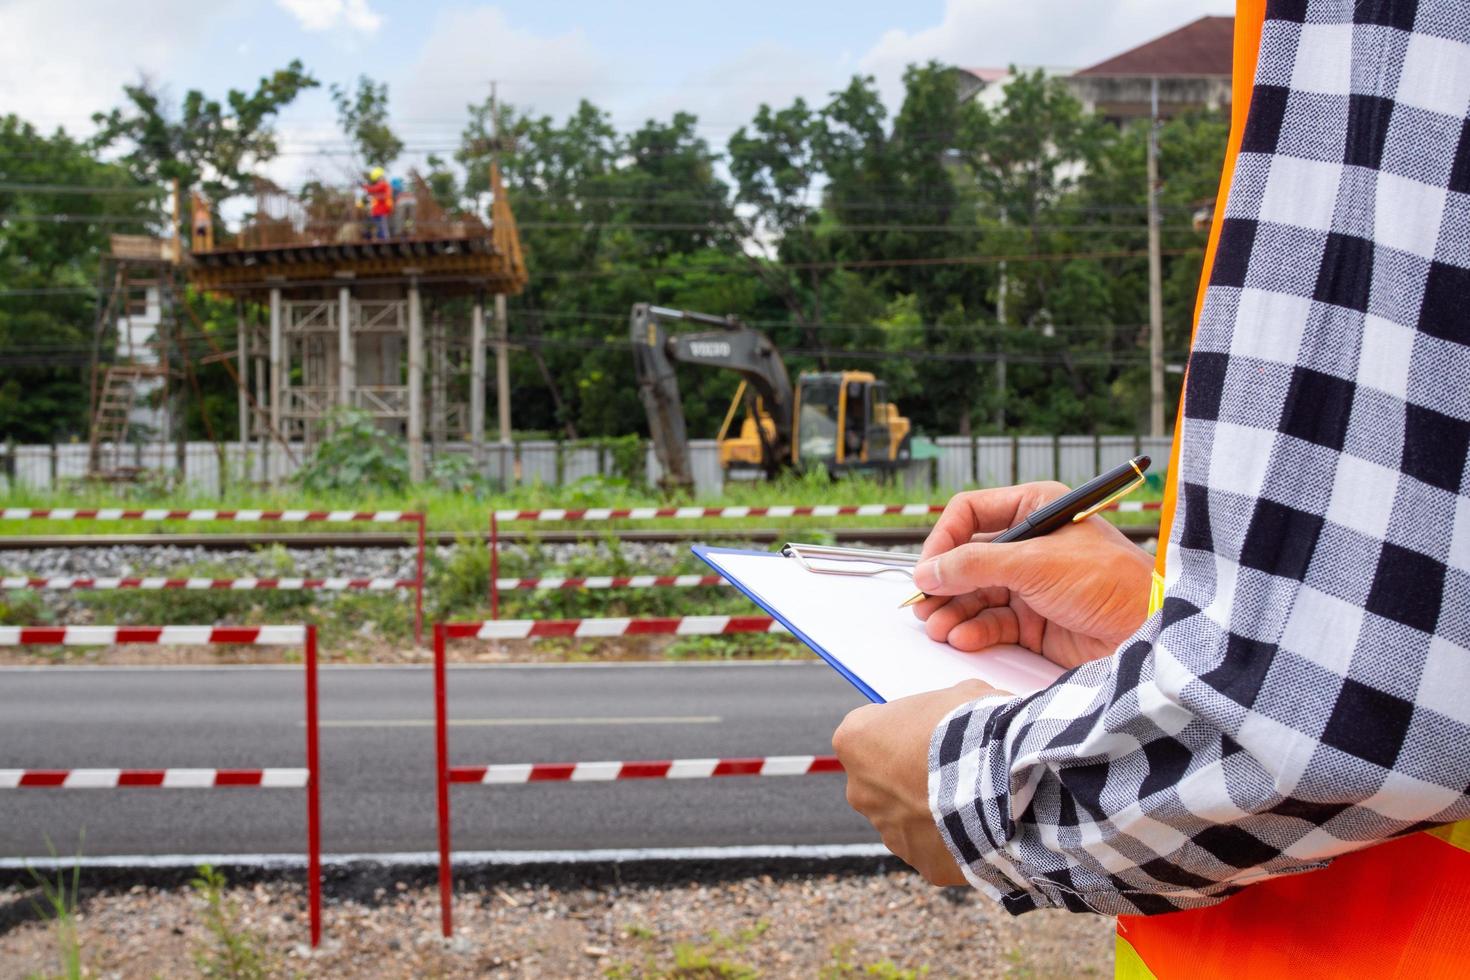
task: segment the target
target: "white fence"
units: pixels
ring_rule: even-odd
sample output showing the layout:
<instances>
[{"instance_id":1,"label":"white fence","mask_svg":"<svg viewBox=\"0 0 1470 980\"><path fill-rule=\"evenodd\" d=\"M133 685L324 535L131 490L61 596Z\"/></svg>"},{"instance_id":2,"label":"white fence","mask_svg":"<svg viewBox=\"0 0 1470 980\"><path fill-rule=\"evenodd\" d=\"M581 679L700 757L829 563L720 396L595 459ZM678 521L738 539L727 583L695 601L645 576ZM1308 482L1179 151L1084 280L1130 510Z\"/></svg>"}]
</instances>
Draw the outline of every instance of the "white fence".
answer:
<instances>
[{"instance_id":1,"label":"white fence","mask_svg":"<svg viewBox=\"0 0 1470 980\"><path fill-rule=\"evenodd\" d=\"M1154 457L1156 472L1163 472L1170 446L1169 438L1062 435L1058 436L944 436L936 439L937 458L914 461L902 477L905 486L919 493L1053 479L1074 485L1142 451ZM617 457L612 446L547 440L528 440L505 446L490 443L483 448L479 470L490 482L501 485L568 484L589 476L620 476ZM231 484L264 482L267 471L253 446L247 452L233 442L217 448L209 442L186 444L181 472L176 444L149 444L124 448L119 463L167 473L202 494L218 494ZM0 446L0 480L9 486L43 490L86 476L89 448L86 444ZM716 495L724 485L715 440L691 440L691 460L698 492ZM301 446L293 446L294 462L279 445L272 447L271 473L291 474L305 456ZM640 475L653 484L661 473L650 445L645 447ZM473 458L473 449L467 442L443 444L435 456Z\"/></svg>"}]
</instances>

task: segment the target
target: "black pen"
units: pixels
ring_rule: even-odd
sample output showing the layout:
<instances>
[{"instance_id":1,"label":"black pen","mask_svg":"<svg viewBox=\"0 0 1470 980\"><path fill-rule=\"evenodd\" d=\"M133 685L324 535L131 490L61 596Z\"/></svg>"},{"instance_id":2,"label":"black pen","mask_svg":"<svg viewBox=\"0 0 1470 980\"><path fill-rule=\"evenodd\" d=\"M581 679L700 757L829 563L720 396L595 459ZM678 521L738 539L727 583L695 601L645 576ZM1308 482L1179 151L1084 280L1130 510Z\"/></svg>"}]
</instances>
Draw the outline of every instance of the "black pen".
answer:
<instances>
[{"instance_id":1,"label":"black pen","mask_svg":"<svg viewBox=\"0 0 1470 980\"><path fill-rule=\"evenodd\" d=\"M1048 534L1066 525L1084 520L1133 490L1144 482L1144 474L1152 462L1148 455L1140 455L1087 482L1030 514L992 539L989 543L1009 543L1022 541ZM928 597L921 591L904 601L899 608L911 606Z\"/></svg>"}]
</instances>

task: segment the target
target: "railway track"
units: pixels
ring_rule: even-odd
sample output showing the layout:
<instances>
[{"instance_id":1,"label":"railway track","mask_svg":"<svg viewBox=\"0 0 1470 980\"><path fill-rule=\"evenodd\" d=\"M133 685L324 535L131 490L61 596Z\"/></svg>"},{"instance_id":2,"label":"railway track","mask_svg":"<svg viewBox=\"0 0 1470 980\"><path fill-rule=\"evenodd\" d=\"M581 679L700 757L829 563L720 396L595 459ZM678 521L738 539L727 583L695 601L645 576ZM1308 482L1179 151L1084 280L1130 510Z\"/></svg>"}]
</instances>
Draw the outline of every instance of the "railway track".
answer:
<instances>
[{"instance_id":1,"label":"railway track","mask_svg":"<svg viewBox=\"0 0 1470 980\"><path fill-rule=\"evenodd\" d=\"M273 546L304 550L335 548L366 548L385 549L413 547L413 535L380 532L330 533L287 533L56 535L0 536L0 551L27 551L45 549L154 546L171 546L233 551ZM500 542L510 544L533 540L548 544L565 544L610 535L625 543L666 543L699 540L740 541L771 543L811 534L811 529L739 528L618 529L590 534L587 530L500 531ZM928 532L928 527L888 527L884 528L843 528L825 532L841 544L921 545ZM429 531L426 540L429 545L451 545L467 539L489 542L487 533ZM1140 543L1158 537L1158 525L1120 525L1120 529L1132 540Z\"/></svg>"}]
</instances>

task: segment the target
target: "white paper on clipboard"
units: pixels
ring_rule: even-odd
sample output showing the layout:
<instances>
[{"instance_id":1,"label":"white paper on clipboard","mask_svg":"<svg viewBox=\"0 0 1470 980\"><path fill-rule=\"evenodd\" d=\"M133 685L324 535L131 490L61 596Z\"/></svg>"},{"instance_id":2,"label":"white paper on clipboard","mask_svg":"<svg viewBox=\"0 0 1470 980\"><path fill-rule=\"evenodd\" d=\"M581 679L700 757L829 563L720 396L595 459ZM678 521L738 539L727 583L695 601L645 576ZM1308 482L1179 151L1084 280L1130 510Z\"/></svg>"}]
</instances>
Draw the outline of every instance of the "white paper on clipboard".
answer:
<instances>
[{"instance_id":1,"label":"white paper on clipboard","mask_svg":"<svg viewBox=\"0 0 1470 980\"><path fill-rule=\"evenodd\" d=\"M1000 645L978 653L966 653L928 638L911 610L898 607L914 591L911 578L898 574L864 577L817 574L806 570L796 561L775 553L695 546L694 553L784 625L873 701L887 701L954 685L966 679L978 679L1015 694L1029 694L1049 686L1064 670L1032 652L1015 645Z\"/></svg>"}]
</instances>

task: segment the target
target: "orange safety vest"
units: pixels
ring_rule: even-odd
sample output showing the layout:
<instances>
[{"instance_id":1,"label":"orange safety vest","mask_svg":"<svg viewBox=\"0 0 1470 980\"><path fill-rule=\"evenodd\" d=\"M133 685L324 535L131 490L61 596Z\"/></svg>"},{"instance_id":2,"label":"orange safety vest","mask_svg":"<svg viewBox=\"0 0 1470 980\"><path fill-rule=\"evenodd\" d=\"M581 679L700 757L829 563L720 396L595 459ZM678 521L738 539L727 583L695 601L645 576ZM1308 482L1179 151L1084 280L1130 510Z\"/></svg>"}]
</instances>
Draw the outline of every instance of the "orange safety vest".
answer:
<instances>
[{"instance_id":1,"label":"orange safety vest","mask_svg":"<svg viewBox=\"0 0 1470 980\"><path fill-rule=\"evenodd\" d=\"M1120 916L1117 921L1115 977L1130 980L1226 980L1286 977L1296 980L1366 976L1429 978L1470 977L1470 821L1464 821L1340 856L1325 869L1259 882L1215 906L1154 916ZM1236 0L1231 134L1194 314L1197 329L1251 95L1265 11L1265 0ZM1182 426L1182 404L1169 462L1150 612L1161 606L1166 545L1175 510Z\"/></svg>"}]
</instances>

